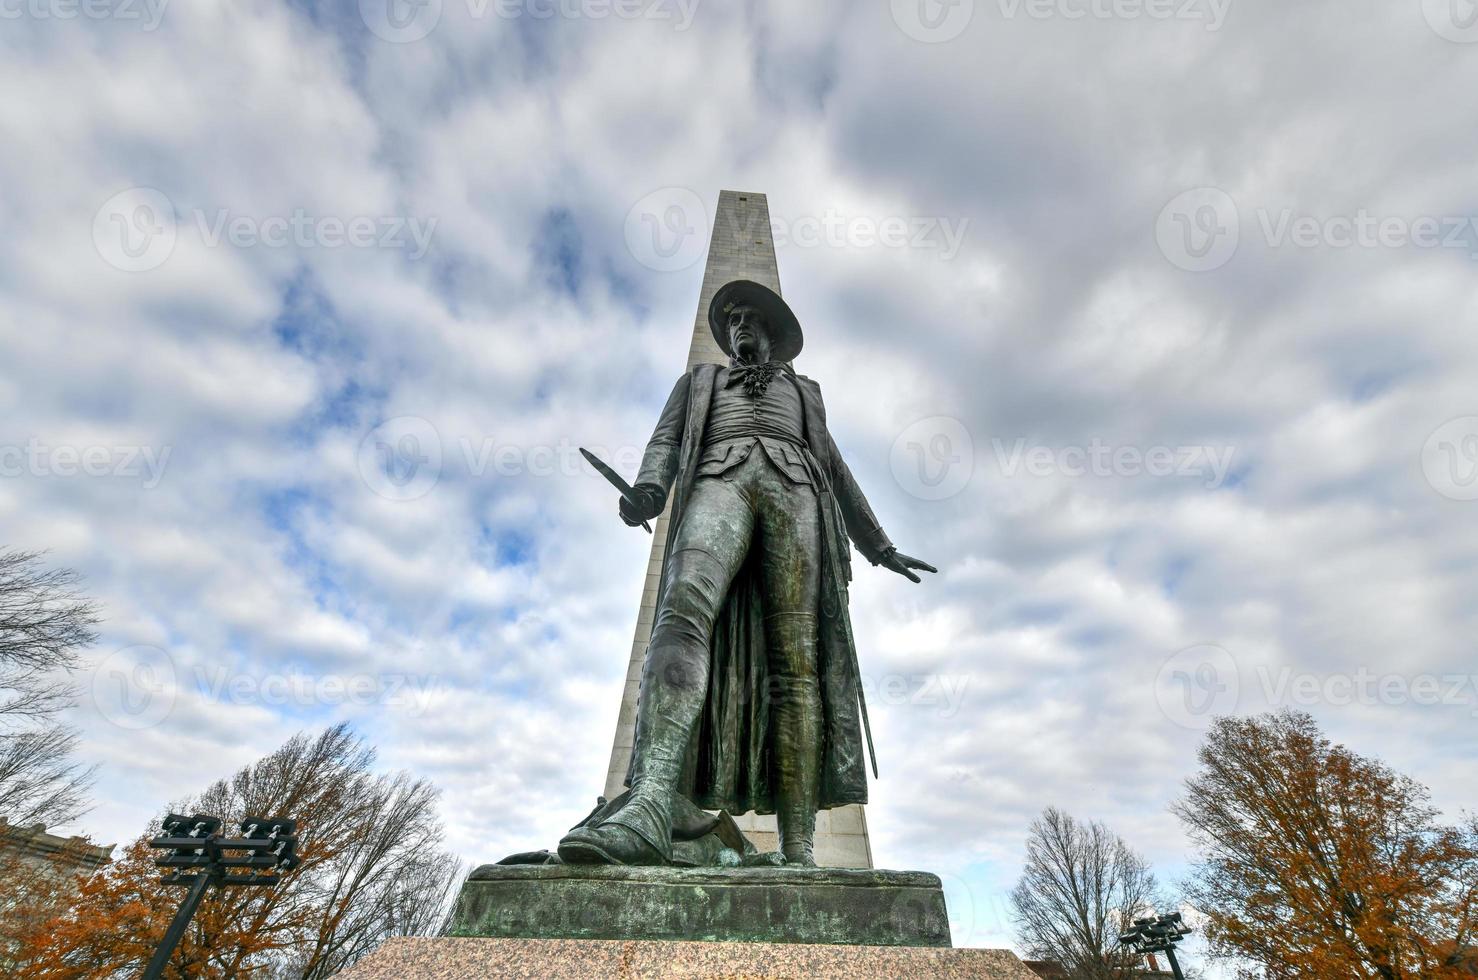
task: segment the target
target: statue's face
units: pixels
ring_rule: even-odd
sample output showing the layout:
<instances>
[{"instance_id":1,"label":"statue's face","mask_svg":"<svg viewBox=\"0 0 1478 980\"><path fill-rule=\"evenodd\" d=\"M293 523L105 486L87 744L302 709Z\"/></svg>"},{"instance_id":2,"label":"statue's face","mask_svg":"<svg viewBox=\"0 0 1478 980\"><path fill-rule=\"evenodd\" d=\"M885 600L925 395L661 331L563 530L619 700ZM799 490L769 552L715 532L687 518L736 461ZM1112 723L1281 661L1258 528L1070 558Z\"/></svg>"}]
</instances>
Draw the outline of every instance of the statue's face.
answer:
<instances>
[{"instance_id":1,"label":"statue's face","mask_svg":"<svg viewBox=\"0 0 1478 980\"><path fill-rule=\"evenodd\" d=\"M748 306L738 306L729 313L728 325L731 350L743 360L759 361L768 360L769 347L766 321L756 308Z\"/></svg>"}]
</instances>

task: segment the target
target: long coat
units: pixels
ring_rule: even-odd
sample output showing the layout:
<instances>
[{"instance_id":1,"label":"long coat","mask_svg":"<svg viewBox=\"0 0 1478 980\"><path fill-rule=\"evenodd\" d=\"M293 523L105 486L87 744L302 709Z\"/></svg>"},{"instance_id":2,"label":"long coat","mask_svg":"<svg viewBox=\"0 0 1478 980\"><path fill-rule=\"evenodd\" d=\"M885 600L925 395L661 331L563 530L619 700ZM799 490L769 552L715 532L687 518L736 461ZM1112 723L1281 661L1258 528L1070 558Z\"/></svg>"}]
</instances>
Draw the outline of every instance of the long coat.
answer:
<instances>
[{"instance_id":1,"label":"long coat","mask_svg":"<svg viewBox=\"0 0 1478 980\"><path fill-rule=\"evenodd\" d=\"M817 490L822 540L818 664L824 721L819 806L823 809L868 801L856 655L847 603L851 568L848 538L873 562L891 546L829 433L819 385L807 377L786 373L797 384L803 407L805 441L824 482ZM771 689L763 625L763 596L752 555L737 575L714 625L707 698L687 759L681 791L701 807L739 812L774 813L774 776L769 722ZM673 496L660 582L666 583L667 562L695 480L698 457L719 370L715 364L697 364L677 382L647 447L637 482L657 485ZM634 754L627 780L629 786L641 763Z\"/></svg>"}]
</instances>

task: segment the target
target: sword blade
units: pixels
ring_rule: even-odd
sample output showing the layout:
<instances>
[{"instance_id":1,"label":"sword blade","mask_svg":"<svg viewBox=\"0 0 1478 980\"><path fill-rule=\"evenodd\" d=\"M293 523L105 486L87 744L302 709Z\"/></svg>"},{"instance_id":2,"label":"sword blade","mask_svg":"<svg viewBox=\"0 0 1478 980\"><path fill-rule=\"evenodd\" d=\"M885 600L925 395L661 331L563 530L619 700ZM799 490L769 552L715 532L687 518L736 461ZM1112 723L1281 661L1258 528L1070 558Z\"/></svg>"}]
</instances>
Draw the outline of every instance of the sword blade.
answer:
<instances>
[{"instance_id":1,"label":"sword blade","mask_svg":"<svg viewBox=\"0 0 1478 980\"><path fill-rule=\"evenodd\" d=\"M582 447L579 451L588 462L618 490L623 498L634 505L640 505L642 501L632 488L619 474L588 450ZM653 533L649 523L643 520L642 525L649 533Z\"/></svg>"}]
</instances>

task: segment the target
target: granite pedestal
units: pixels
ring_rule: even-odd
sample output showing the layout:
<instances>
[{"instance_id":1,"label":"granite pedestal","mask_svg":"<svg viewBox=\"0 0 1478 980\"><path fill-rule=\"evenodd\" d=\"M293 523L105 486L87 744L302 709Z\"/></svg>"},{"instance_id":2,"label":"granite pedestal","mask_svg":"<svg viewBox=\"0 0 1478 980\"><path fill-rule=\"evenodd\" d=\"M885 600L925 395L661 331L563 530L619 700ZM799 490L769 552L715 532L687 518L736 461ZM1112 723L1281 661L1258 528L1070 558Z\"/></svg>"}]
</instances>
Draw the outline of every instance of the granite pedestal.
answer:
<instances>
[{"instance_id":1,"label":"granite pedestal","mask_svg":"<svg viewBox=\"0 0 1478 980\"><path fill-rule=\"evenodd\" d=\"M939 878L930 873L820 868L651 868L563 865L527 866L486 865L473 872L460 892L449 934L466 937L716 941L933 947L950 947L948 918Z\"/></svg>"},{"instance_id":2,"label":"granite pedestal","mask_svg":"<svg viewBox=\"0 0 1478 980\"><path fill-rule=\"evenodd\" d=\"M750 943L422 938L395 938L339 976L340 980L483 980L487 978L527 978L531 980L587 980L591 978L714 978L836 980L874 977L891 979L974 978L981 980L1041 980L1008 950Z\"/></svg>"}]
</instances>

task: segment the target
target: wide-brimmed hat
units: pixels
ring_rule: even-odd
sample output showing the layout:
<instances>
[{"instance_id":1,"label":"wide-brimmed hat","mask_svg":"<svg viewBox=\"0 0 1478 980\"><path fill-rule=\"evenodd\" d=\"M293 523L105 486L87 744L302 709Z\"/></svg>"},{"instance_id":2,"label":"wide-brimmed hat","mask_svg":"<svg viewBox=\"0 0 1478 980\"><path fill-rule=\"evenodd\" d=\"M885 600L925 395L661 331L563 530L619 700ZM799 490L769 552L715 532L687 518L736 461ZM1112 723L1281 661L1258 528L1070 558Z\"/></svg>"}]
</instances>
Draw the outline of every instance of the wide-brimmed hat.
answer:
<instances>
[{"instance_id":1,"label":"wide-brimmed hat","mask_svg":"<svg viewBox=\"0 0 1478 980\"><path fill-rule=\"evenodd\" d=\"M772 359L778 361L791 361L800 353L803 345L803 334L795 314L779 294L763 285L749 280L735 280L724 285L717 292L709 308L709 322L711 331L720 348L732 357L727 319L731 310L739 306L751 306L758 310L767 323Z\"/></svg>"}]
</instances>

